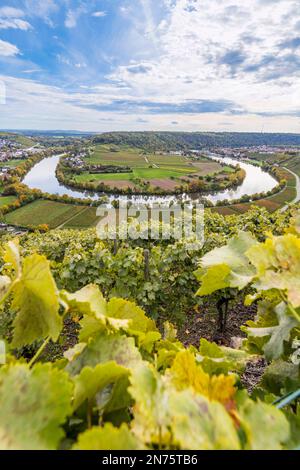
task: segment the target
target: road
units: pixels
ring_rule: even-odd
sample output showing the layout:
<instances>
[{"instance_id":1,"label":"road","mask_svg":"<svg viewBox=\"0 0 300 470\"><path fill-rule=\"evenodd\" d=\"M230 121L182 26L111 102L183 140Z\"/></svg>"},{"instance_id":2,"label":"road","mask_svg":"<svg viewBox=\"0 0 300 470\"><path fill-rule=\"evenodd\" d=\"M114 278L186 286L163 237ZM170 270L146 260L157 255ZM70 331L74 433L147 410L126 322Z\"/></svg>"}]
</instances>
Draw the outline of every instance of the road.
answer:
<instances>
[{"instance_id":1,"label":"road","mask_svg":"<svg viewBox=\"0 0 300 470\"><path fill-rule=\"evenodd\" d=\"M288 209L289 205L290 204L294 204L300 201L300 179L298 175L289 169L285 167L283 167L283 168L294 176L296 180L296 198L287 205L280 209L281 212L283 212Z\"/></svg>"}]
</instances>

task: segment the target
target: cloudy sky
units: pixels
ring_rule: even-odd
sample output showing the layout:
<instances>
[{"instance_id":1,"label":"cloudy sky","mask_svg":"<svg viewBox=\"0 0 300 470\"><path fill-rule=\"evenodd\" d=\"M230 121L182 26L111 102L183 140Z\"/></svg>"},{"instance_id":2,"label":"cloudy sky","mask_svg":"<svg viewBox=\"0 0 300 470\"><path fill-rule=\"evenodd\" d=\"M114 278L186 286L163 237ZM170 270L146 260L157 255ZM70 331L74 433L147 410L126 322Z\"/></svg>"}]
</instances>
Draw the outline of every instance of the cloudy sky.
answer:
<instances>
[{"instance_id":1,"label":"cloudy sky","mask_svg":"<svg viewBox=\"0 0 300 470\"><path fill-rule=\"evenodd\" d=\"M65 0L0 0L0 128L29 129L75 129L88 131L133 130L300 132L300 0Z\"/></svg>"}]
</instances>

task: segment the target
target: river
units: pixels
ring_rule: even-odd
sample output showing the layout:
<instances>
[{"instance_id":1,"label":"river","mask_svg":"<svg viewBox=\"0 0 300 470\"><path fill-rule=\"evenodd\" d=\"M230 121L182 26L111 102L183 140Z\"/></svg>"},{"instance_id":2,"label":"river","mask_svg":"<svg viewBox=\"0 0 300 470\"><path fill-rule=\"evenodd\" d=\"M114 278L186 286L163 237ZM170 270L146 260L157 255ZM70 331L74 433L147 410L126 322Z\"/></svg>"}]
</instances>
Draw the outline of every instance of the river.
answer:
<instances>
[{"instance_id":1,"label":"river","mask_svg":"<svg viewBox=\"0 0 300 470\"><path fill-rule=\"evenodd\" d=\"M215 204L219 201L228 200L236 200L246 194L250 196L257 193L266 192L273 189L278 183L273 177L259 167L227 157L224 158L211 153L209 157L217 161L236 166L238 165L246 171L246 176L243 182L239 187L209 194L205 194L205 198ZM37 189L51 194L66 195L76 198L89 198L96 200L105 195L104 193L100 193L96 194L81 190L77 190L69 188L58 181L56 175L56 168L59 162L60 155L56 155L44 159L38 163L28 172L23 181L30 189ZM197 194L190 195L184 194L179 196L145 196L135 195L129 196L111 195L107 195L110 204L114 200L130 200L136 203L167 203L179 201L194 201L201 196Z\"/></svg>"}]
</instances>

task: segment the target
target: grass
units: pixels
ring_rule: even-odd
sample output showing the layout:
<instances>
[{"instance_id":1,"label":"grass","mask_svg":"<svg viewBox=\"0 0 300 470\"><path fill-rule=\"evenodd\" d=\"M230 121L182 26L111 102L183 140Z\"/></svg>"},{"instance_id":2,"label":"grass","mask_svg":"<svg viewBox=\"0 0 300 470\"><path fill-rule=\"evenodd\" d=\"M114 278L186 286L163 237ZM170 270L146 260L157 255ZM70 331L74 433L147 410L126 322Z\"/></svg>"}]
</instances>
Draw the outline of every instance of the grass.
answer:
<instances>
[{"instance_id":1,"label":"grass","mask_svg":"<svg viewBox=\"0 0 300 470\"><path fill-rule=\"evenodd\" d=\"M75 176L75 181L80 182L103 181L131 181L136 178L147 180L154 179L167 179L171 177L180 177L188 174L195 173L195 168L171 168L134 168L132 173L119 173L97 174L84 173Z\"/></svg>"},{"instance_id":2,"label":"grass","mask_svg":"<svg viewBox=\"0 0 300 470\"><path fill-rule=\"evenodd\" d=\"M117 173L97 174L83 173L75 176L75 181L80 182L102 181L110 180L119 181L124 181L131 180L134 174L130 173Z\"/></svg>"},{"instance_id":3,"label":"grass","mask_svg":"<svg viewBox=\"0 0 300 470\"><path fill-rule=\"evenodd\" d=\"M248 203L235 204L233 205L216 207L212 209L213 212L217 212L223 215L241 214L246 212L251 209L253 205L266 208L270 212L274 212L287 204L291 202L295 199L297 194L296 189L296 184L295 177L288 172L282 168L282 178L285 178L287 181L287 185L284 190L268 198L264 198L259 200Z\"/></svg>"},{"instance_id":4,"label":"grass","mask_svg":"<svg viewBox=\"0 0 300 470\"><path fill-rule=\"evenodd\" d=\"M1 163L1 165L0 166L14 168L16 167L21 163L25 161L23 158L23 160L21 159L11 159L11 160Z\"/></svg>"},{"instance_id":5,"label":"grass","mask_svg":"<svg viewBox=\"0 0 300 470\"><path fill-rule=\"evenodd\" d=\"M135 179L139 179L143 181L165 181L167 185L174 183L170 180L177 180L180 182L181 178L188 175L203 176L219 173L221 177L233 171L231 168L223 167L218 163L205 158L198 158L196 161L191 158L179 155L146 153L141 149L131 148L127 146L107 145L95 145L92 155L84 160L89 165L102 165L127 166L134 171L126 173L117 173L101 174L85 172L78 175L74 175L74 181L80 183L93 183L105 182L111 188L115 187L114 182L122 182L123 184L133 185Z\"/></svg>"},{"instance_id":6,"label":"grass","mask_svg":"<svg viewBox=\"0 0 300 470\"><path fill-rule=\"evenodd\" d=\"M96 226L97 223L99 219L100 218L96 216L96 208L94 207L88 207L83 211L73 218L62 227L65 228L72 228L76 229L83 228L88 228Z\"/></svg>"},{"instance_id":7,"label":"grass","mask_svg":"<svg viewBox=\"0 0 300 470\"><path fill-rule=\"evenodd\" d=\"M138 149L123 148L115 146L113 147L118 151L111 151L111 147L99 145L95 147L94 153L90 157L85 160L87 164L110 164L118 166L129 166L133 167L138 166L147 167L148 165L141 153Z\"/></svg>"},{"instance_id":8,"label":"grass","mask_svg":"<svg viewBox=\"0 0 300 470\"><path fill-rule=\"evenodd\" d=\"M78 206L51 201L43 200L37 200L10 213L5 216L5 221L10 224L24 227L37 226L41 224L47 224L51 229L56 228L67 222L85 209L85 206Z\"/></svg>"},{"instance_id":9,"label":"grass","mask_svg":"<svg viewBox=\"0 0 300 470\"><path fill-rule=\"evenodd\" d=\"M8 205L12 203L17 200L17 197L15 196L4 196L0 197L0 207L2 207L6 205Z\"/></svg>"}]
</instances>

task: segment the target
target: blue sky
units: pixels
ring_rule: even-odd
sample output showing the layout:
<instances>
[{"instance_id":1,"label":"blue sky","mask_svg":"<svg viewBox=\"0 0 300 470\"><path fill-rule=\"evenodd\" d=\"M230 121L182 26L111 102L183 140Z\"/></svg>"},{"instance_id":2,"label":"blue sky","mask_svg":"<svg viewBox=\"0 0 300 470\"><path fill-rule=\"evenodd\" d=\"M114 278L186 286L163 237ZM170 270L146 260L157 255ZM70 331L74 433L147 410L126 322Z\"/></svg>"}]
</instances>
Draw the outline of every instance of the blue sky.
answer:
<instances>
[{"instance_id":1,"label":"blue sky","mask_svg":"<svg viewBox=\"0 0 300 470\"><path fill-rule=\"evenodd\" d=\"M131 130L243 131L300 132L300 0L196 0L0 0L0 128L39 129L75 129L87 131Z\"/></svg>"}]
</instances>

